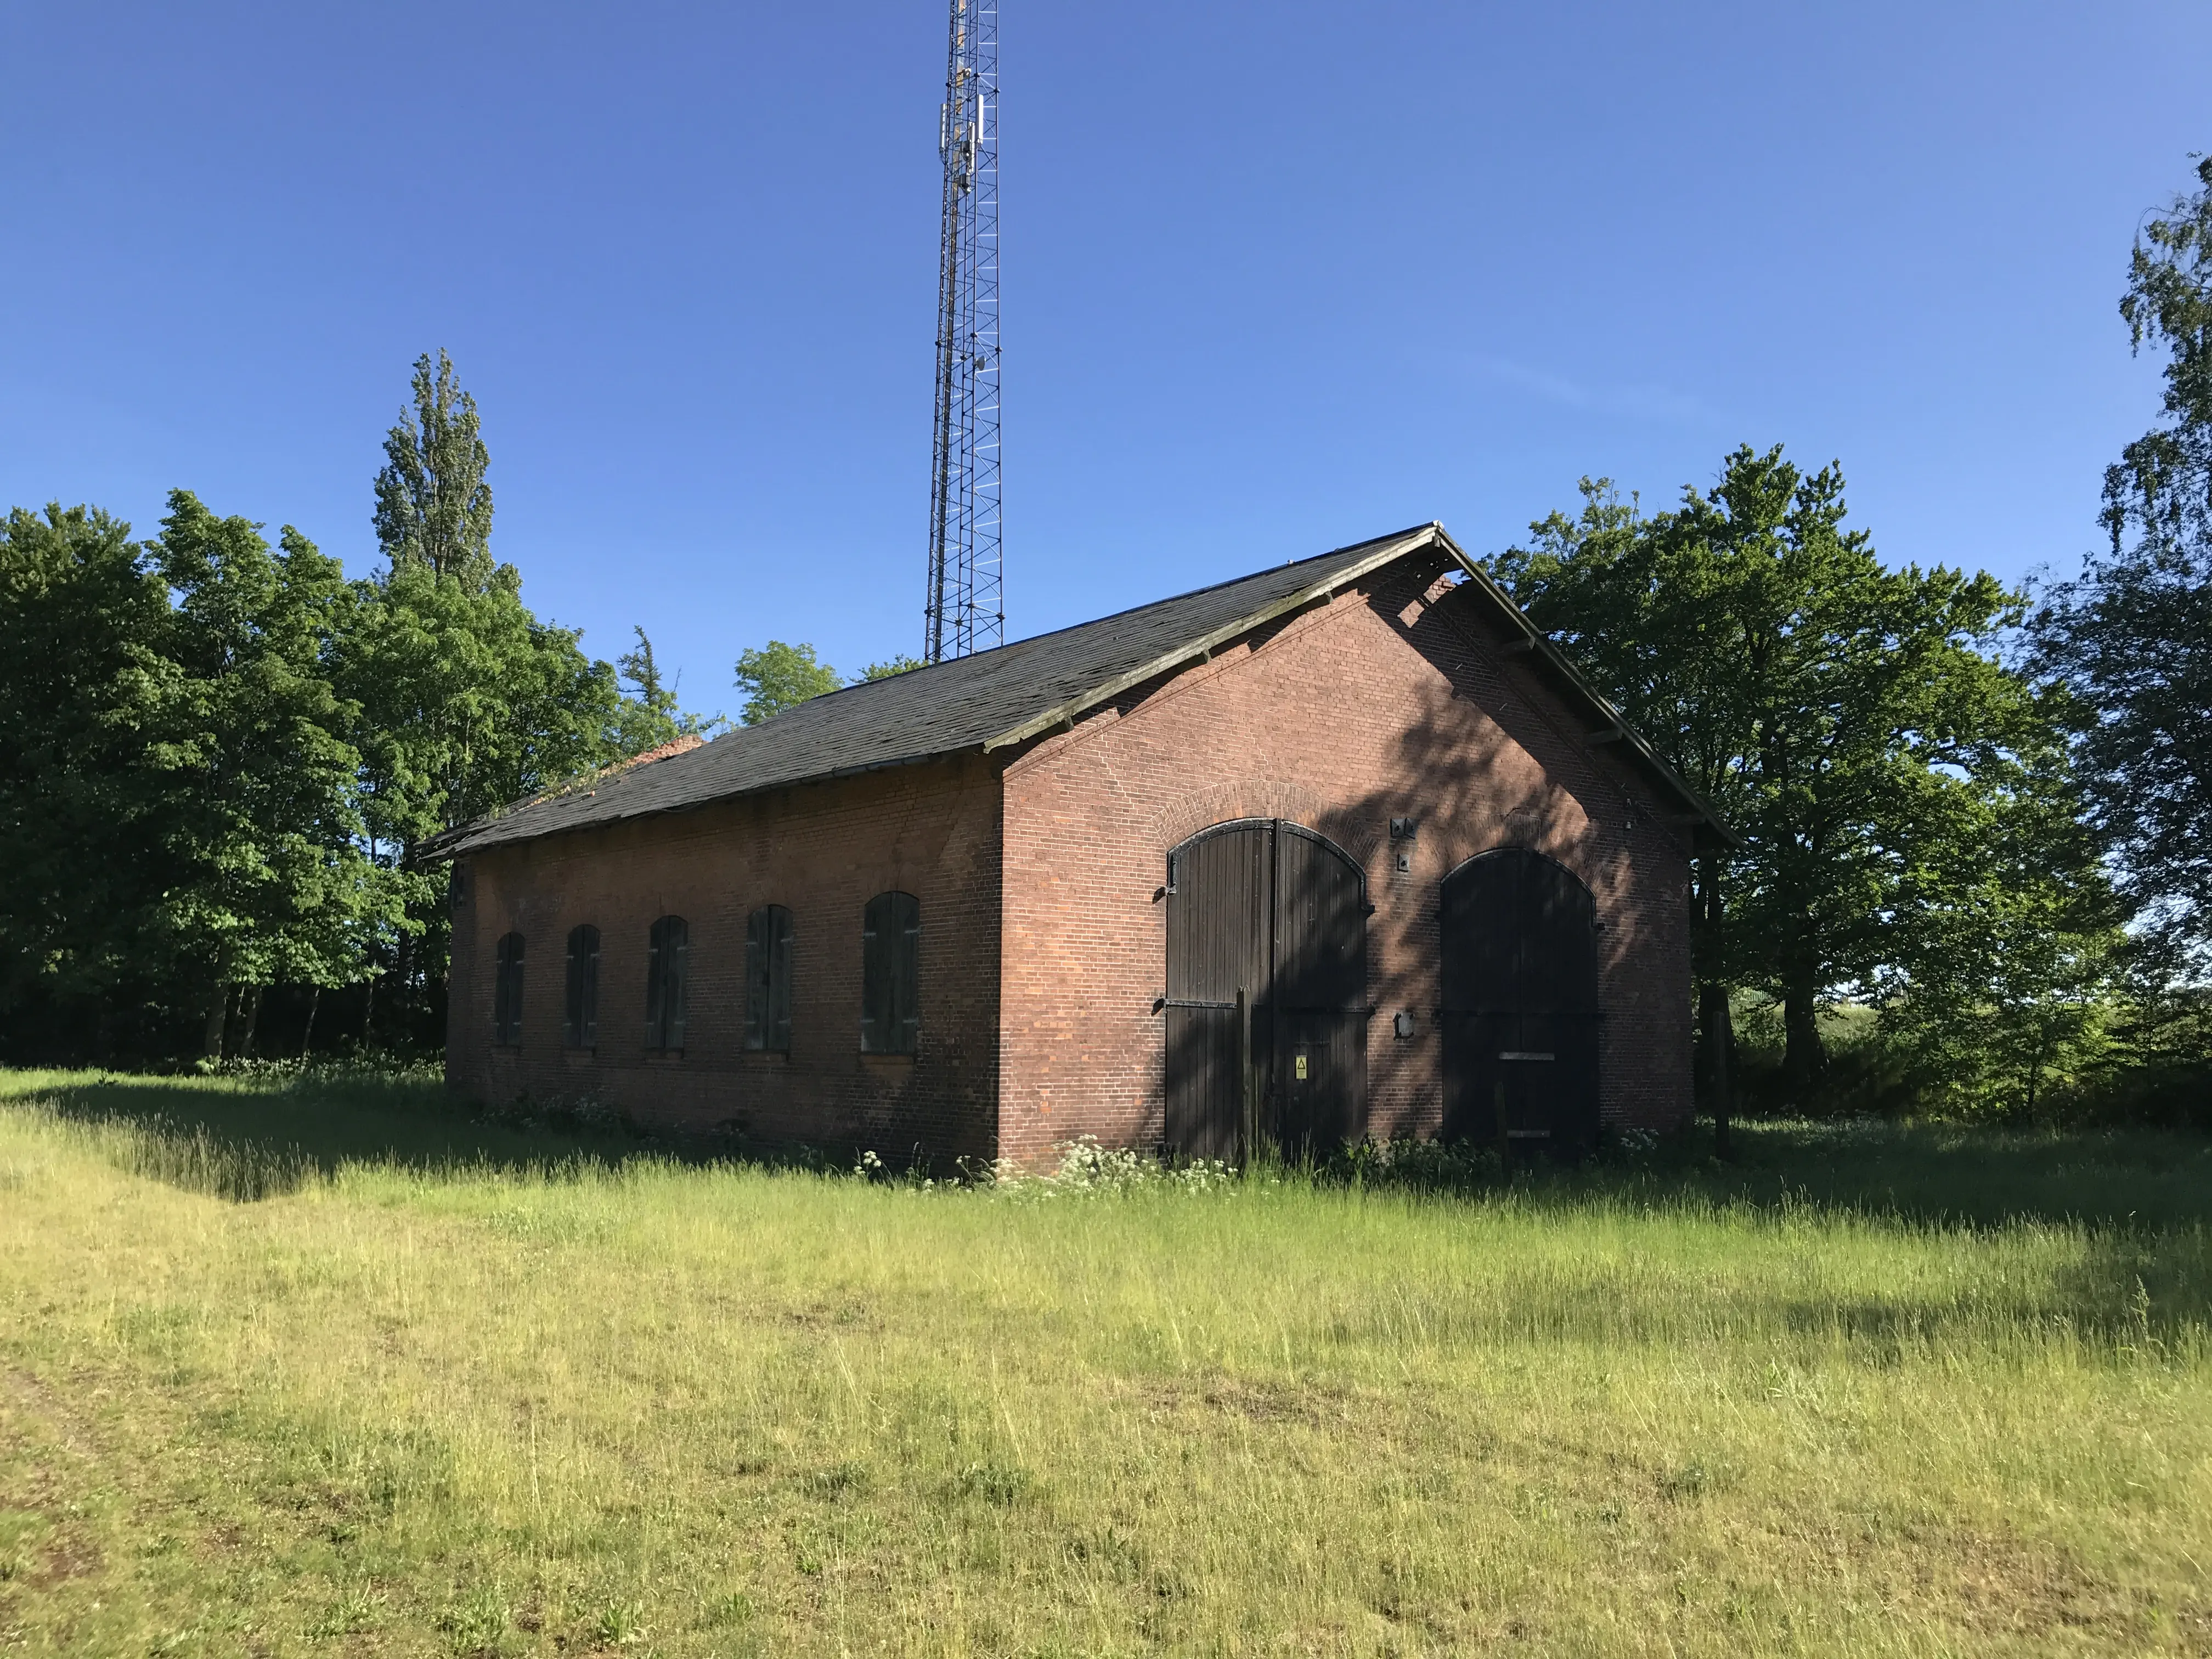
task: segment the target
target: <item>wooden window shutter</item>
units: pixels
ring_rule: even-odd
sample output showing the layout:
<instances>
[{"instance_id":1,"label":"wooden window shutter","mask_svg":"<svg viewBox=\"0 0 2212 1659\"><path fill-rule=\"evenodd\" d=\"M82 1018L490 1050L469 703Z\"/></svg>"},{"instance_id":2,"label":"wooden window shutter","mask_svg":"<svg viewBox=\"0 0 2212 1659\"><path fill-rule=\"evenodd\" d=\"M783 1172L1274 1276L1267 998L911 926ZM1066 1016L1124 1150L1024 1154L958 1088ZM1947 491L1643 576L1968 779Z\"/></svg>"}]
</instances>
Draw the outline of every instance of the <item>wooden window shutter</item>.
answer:
<instances>
[{"instance_id":1,"label":"wooden window shutter","mask_svg":"<svg viewBox=\"0 0 2212 1659\"><path fill-rule=\"evenodd\" d=\"M862 1052L915 1054L918 1031L919 902L913 895L894 890L871 898L864 914Z\"/></svg>"},{"instance_id":2,"label":"wooden window shutter","mask_svg":"<svg viewBox=\"0 0 2212 1659\"><path fill-rule=\"evenodd\" d=\"M565 1047L581 1047L581 1025L582 966L580 952L581 928L574 928L568 937L564 993L562 1038Z\"/></svg>"},{"instance_id":3,"label":"wooden window shutter","mask_svg":"<svg viewBox=\"0 0 2212 1659\"><path fill-rule=\"evenodd\" d=\"M509 932L497 941L495 952L494 1017L495 1045L513 1046L520 1043L524 940L520 933Z\"/></svg>"},{"instance_id":4,"label":"wooden window shutter","mask_svg":"<svg viewBox=\"0 0 2212 1659\"><path fill-rule=\"evenodd\" d=\"M919 901L913 895L896 894L898 927L894 1014L896 1024L895 1052L911 1054L918 1051L919 1015L919 957L921 925Z\"/></svg>"},{"instance_id":5,"label":"wooden window shutter","mask_svg":"<svg viewBox=\"0 0 2212 1659\"><path fill-rule=\"evenodd\" d=\"M596 1047L596 1000L599 947L599 930L588 923L572 929L568 940L567 972L563 1039L568 1047L589 1049Z\"/></svg>"},{"instance_id":6,"label":"wooden window shutter","mask_svg":"<svg viewBox=\"0 0 2212 1659\"><path fill-rule=\"evenodd\" d=\"M790 1053L792 1039L793 979L793 917L788 908L779 905L768 907L773 930L769 957L768 1012L768 1047L775 1052Z\"/></svg>"},{"instance_id":7,"label":"wooden window shutter","mask_svg":"<svg viewBox=\"0 0 2212 1659\"><path fill-rule=\"evenodd\" d=\"M647 986L647 1047L653 1050L665 1048L665 988L663 969L665 919L653 924L648 935Z\"/></svg>"},{"instance_id":8,"label":"wooden window shutter","mask_svg":"<svg viewBox=\"0 0 2212 1659\"><path fill-rule=\"evenodd\" d=\"M772 951L771 908L763 907L750 913L746 926L744 1048L750 1051L761 1051L769 1046L770 978Z\"/></svg>"},{"instance_id":9,"label":"wooden window shutter","mask_svg":"<svg viewBox=\"0 0 2212 1659\"><path fill-rule=\"evenodd\" d=\"M879 943L887 895L879 895L870 900L863 910L863 971L860 1049L864 1053L886 1052L883 1039L885 1025L885 1003L888 988L887 965Z\"/></svg>"},{"instance_id":10,"label":"wooden window shutter","mask_svg":"<svg viewBox=\"0 0 2212 1659\"><path fill-rule=\"evenodd\" d=\"M666 1041L664 1047L678 1052L685 1047L687 1006L688 925L681 917L667 918L669 934L663 957L667 984L665 998Z\"/></svg>"},{"instance_id":11,"label":"wooden window shutter","mask_svg":"<svg viewBox=\"0 0 2212 1659\"><path fill-rule=\"evenodd\" d=\"M749 916L747 934L745 1045L749 1049L787 1053L790 1050L792 917L787 908L772 904L757 908Z\"/></svg>"},{"instance_id":12,"label":"wooden window shutter","mask_svg":"<svg viewBox=\"0 0 2212 1659\"><path fill-rule=\"evenodd\" d=\"M581 1026L582 1047L595 1049L597 1001L600 958L600 935L596 927L586 926L587 950L585 963L585 980Z\"/></svg>"}]
</instances>

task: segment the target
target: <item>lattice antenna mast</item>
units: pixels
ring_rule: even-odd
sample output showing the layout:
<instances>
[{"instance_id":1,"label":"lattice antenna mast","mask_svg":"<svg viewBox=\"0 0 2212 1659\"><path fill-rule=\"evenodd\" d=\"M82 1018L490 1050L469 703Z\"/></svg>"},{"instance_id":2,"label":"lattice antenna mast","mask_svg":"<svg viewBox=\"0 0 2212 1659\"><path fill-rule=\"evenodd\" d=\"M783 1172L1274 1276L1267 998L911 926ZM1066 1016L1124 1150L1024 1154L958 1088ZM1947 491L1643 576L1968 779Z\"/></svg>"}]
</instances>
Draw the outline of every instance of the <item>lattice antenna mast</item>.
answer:
<instances>
[{"instance_id":1,"label":"lattice antenna mast","mask_svg":"<svg viewBox=\"0 0 2212 1659\"><path fill-rule=\"evenodd\" d=\"M932 514L925 642L927 660L933 663L997 646L1003 639L999 280L999 55L997 0L951 0L946 95L940 118L943 190Z\"/></svg>"}]
</instances>

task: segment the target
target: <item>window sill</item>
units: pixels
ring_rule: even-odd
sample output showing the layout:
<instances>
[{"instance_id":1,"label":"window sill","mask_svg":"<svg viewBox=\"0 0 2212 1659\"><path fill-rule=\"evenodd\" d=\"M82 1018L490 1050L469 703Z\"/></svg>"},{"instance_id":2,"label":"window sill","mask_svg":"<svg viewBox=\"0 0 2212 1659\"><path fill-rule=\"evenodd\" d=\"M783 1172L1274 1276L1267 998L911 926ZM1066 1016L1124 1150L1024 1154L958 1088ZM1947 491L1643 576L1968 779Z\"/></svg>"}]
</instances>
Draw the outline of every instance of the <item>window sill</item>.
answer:
<instances>
[{"instance_id":1,"label":"window sill","mask_svg":"<svg viewBox=\"0 0 2212 1659\"><path fill-rule=\"evenodd\" d=\"M680 1049L647 1049L644 1054L644 1062L649 1066L681 1066L684 1059L685 1050Z\"/></svg>"},{"instance_id":2,"label":"window sill","mask_svg":"<svg viewBox=\"0 0 2212 1659\"><path fill-rule=\"evenodd\" d=\"M781 1068L791 1065L791 1054L787 1050L746 1049L740 1052L740 1063L747 1066Z\"/></svg>"},{"instance_id":3,"label":"window sill","mask_svg":"<svg viewBox=\"0 0 2212 1659\"><path fill-rule=\"evenodd\" d=\"M563 1049L563 1060L568 1066L580 1066L595 1064L598 1057L595 1047L569 1047Z\"/></svg>"},{"instance_id":4,"label":"window sill","mask_svg":"<svg viewBox=\"0 0 2212 1659\"><path fill-rule=\"evenodd\" d=\"M860 1069L868 1073L902 1074L909 1073L914 1069L916 1057L911 1054L888 1054L863 1052L858 1055Z\"/></svg>"}]
</instances>

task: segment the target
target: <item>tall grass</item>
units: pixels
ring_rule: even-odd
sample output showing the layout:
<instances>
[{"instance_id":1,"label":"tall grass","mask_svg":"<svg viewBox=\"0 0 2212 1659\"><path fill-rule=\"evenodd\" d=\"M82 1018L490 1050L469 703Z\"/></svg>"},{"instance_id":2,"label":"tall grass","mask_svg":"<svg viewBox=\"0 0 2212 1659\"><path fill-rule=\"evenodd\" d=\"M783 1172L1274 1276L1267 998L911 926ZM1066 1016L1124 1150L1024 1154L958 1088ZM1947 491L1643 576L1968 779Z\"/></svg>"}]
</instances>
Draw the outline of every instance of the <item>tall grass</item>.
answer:
<instances>
[{"instance_id":1,"label":"tall grass","mask_svg":"<svg viewBox=\"0 0 2212 1659\"><path fill-rule=\"evenodd\" d=\"M1291 1653L2201 1652L2212 1645L2211 1156L2195 1141L1763 1128L1725 1170L1681 1151L1580 1171L1408 1186L1373 1168L1339 1183L1292 1176L1209 1187L1111 1180L996 1193L692 1162L611 1137L551 1142L454 1119L428 1091L353 1097L303 1085L154 1085L19 1075L0 1114L0 1641L31 1652Z\"/></svg>"}]
</instances>

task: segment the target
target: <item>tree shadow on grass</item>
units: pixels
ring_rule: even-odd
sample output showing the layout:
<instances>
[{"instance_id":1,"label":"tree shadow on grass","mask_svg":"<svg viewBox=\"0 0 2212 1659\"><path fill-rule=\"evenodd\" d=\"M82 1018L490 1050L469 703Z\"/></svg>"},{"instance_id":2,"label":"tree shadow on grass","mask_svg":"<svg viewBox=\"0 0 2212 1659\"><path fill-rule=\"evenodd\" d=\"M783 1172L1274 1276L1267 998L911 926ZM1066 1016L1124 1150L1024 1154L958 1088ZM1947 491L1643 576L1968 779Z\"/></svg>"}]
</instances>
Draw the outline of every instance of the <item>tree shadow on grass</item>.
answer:
<instances>
[{"instance_id":1,"label":"tree shadow on grass","mask_svg":"<svg viewBox=\"0 0 2212 1659\"><path fill-rule=\"evenodd\" d=\"M1735 1158L1720 1164L1693 1142L1670 1149L1672 1167L1656 1160L1651 1176L1724 1200L1760 1206L1813 1206L1937 1224L1990 1226L2026 1222L2141 1231L2212 1224L2212 1137L2147 1130L2017 1130L1954 1125L1802 1121L1738 1124Z\"/></svg>"},{"instance_id":2,"label":"tree shadow on grass","mask_svg":"<svg viewBox=\"0 0 2212 1659\"><path fill-rule=\"evenodd\" d=\"M181 1078L85 1073L0 1073L0 1102L40 1105L64 1121L108 1130L101 1150L122 1168L183 1188L241 1202L279 1196L349 1164L373 1164L428 1174L471 1171L522 1173L582 1166L614 1169L639 1159L699 1161L728 1156L730 1148L653 1138L588 1102L521 1103L501 1114L477 1114L451 1095L434 1076L362 1071L254 1077Z\"/></svg>"},{"instance_id":3,"label":"tree shadow on grass","mask_svg":"<svg viewBox=\"0 0 2212 1659\"><path fill-rule=\"evenodd\" d=\"M1790 1322L1899 1350L1960 1327L1996 1321L2029 1328L2058 1321L2102 1347L2145 1353L2197 1349L2212 1318L2212 1138L2148 1131L2018 1132L1936 1126L1763 1122L1738 1125L1736 1158L1719 1164L1698 1135L1564 1166L1540 1162L1508 1170L1486 1150L1414 1143L1274 1174L1323 1188L1350 1184L1443 1202L1507 1199L1538 1212L1718 1212L1984 1231L2023 1224L2080 1230L2082 1247L2059 1279L2029 1273L1994 1303L1988 1285L1966 1303L1917 1293L1808 1302ZM637 1160L739 1163L756 1168L820 1170L840 1166L817 1149L770 1150L650 1138L579 1103L520 1103L499 1115L473 1115L434 1078L361 1073L264 1078L164 1078L80 1073L0 1073L0 1104L31 1104L93 1132L100 1154L131 1173L241 1203L279 1196L349 1164L389 1167L429 1176L617 1170Z\"/></svg>"},{"instance_id":4,"label":"tree shadow on grass","mask_svg":"<svg viewBox=\"0 0 2212 1659\"><path fill-rule=\"evenodd\" d=\"M1368 1187L1470 1195L1510 1192L1535 1206L1713 1205L1760 1211L1847 1212L1928 1225L1989 1227L2029 1222L2134 1232L2212 1224L2212 1136L2157 1131L2018 1131L1959 1126L1862 1122L1765 1121L1737 1124L1735 1157L1725 1162L1711 1158L1704 1129L1635 1152L1614 1145L1597 1158L1567 1165L1539 1158L1508 1170L1486 1146L1399 1148L1379 1158L1342 1158L1313 1172L1323 1182L1357 1179Z\"/></svg>"},{"instance_id":5,"label":"tree shadow on grass","mask_svg":"<svg viewBox=\"0 0 2212 1659\"><path fill-rule=\"evenodd\" d=\"M1737 1125L1735 1157L1725 1164L1710 1157L1708 1131L1633 1152L1615 1146L1597 1158L1567 1166L1540 1161L1508 1170L1487 1148L1420 1148L1378 1169L1355 1170L1352 1159L1310 1172L1318 1183L1355 1179L1371 1189L1399 1187L1444 1197L1502 1199L1562 1218L1597 1211L1736 1214L1781 1223L1847 1221L1989 1234L2015 1227L2060 1229L2079 1237L2050 1265L1953 1297L1923 1287L1854 1299L1821 1296L1788 1313L1790 1324L1899 1350L1967 1326L2063 1327L2103 1348L2151 1355L2202 1346L2212 1317L2212 1136L2154 1131L2016 1131L1943 1124L1764 1122ZM1818 1233L1808 1233L1806 1249L1824 1248Z\"/></svg>"}]
</instances>

